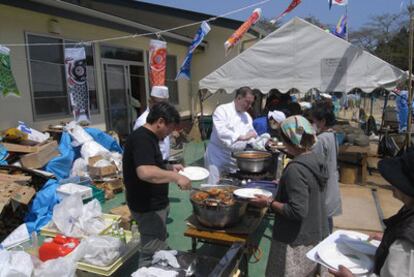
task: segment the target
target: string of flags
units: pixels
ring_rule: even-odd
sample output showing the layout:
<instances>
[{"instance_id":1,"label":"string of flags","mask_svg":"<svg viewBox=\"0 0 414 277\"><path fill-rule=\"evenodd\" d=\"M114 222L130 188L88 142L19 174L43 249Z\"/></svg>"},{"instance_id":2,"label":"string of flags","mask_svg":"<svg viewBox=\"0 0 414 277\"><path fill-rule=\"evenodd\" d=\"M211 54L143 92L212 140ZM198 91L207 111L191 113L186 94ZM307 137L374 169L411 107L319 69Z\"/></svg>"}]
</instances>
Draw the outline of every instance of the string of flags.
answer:
<instances>
[{"instance_id":1,"label":"string of flags","mask_svg":"<svg viewBox=\"0 0 414 277\"><path fill-rule=\"evenodd\" d=\"M290 4L286 10L277 17L269 22L271 22L271 24L274 24L279 20L292 11L298 6L301 4L301 0L292 0L291 4Z\"/></svg>"},{"instance_id":2,"label":"string of flags","mask_svg":"<svg viewBox=\"0 0 414 277\"><path fill-rule=\"evenodd\" d=\"M12 95L20 97L20 93L17 87L13 74L12 74L10 58L10 50L8 47L2 46L0 44L0 91L1 95L5 96Z\"/></svg>"},{"instance_id":3,"label":"string of flags","mask_svg":"<svg viewBox=\"0 0 414 277\"><path fill-rule=\"evenodd\" d=\"M262 13L262 11L260 8L256 8L247 20L229 37L224 44L225 52L226 57L230 51L238 44L246 32L255 24L259 21Z\"/></svg>"},{"instance_id":4,"label":"string of flags","mask_svg":"<svg viewBox=\"0 0 414 277\"><path fill-rule=\"evenodd\" d=\"M177 75L176 80L181 78L189 80L191 77L191 72L190 70L192 58L193 53L199 44L203 41L204 37L208 34L211 29L210 25L205 21L203 21L200 26L189 47L188 50L187 54L183 62Z\"/></svg>"},{"instance_id":5,"label":"string of flags","mask_svg":"<svg viewBox=\"0 0 414 277\"><path fill-rule=\"evenodd\" d=\"M348 5L348 0L328 0L329 5L329 9L333 8L332 7L332 5L335 5L344 6Z\"/></svg>"}]
</instances>

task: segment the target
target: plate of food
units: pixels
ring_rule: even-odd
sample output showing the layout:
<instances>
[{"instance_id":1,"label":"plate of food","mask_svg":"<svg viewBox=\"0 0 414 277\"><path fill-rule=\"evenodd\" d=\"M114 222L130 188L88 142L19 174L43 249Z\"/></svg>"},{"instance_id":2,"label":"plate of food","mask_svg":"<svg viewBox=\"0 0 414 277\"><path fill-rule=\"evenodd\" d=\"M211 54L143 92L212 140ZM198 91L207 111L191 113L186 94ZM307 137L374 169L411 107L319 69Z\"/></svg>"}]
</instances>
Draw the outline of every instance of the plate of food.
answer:
<instances>
[{"instance_id":1,"label":"plate of food","mask_svg":"<svg viewBox=\"0 0 414 277\"><path fill-rule=\"evenodd\" d=\"M270 191L258 188L241 188L243 189L238 189L233 192L233 194L237 197L244 199L252 199L256 197L256 195L262 195L268 197L272 197L273 194Z\"/></svg>"},{"instance_id":2,"label":"plate of food","mask_svg":"<svg viewBox=\"0 0 414 277\"><path fill-rule=\"evenodd\" d=\"M192 166L188 166L190 167L186 167L181 171L178 173L188 178L192 181L199 181L204 180L209 177L209 171L206 169L202 167Z\"/></svg>"}]
</instances>

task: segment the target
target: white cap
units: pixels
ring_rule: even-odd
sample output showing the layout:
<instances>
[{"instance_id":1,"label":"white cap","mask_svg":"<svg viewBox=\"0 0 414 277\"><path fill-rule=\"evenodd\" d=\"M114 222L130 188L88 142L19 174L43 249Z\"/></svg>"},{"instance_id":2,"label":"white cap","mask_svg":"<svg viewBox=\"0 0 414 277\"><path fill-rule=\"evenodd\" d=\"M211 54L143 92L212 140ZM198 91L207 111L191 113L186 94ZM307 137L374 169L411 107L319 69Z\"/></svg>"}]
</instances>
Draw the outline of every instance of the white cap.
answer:
<instances>
[{"instance_id":1,"label":"white cap","mask_svg":"<svg viewBox=\"0 0 414 277\"><path fill-rule=\"evenodd\" d=\"M276 111L271 111L268 113L268 117L269 119L272 118L278 123L280 123L286 119L286 117L284 113L280 111L274 110Z\"/></svg>"},{"instance_id":2,"label":"white cap","mask_svg":"<svg viewBox=\"0 0 414 277\"><path fill-rule=\"evenodd\" d=\"M151 94L150 95L154 97L162 98L167 99L169 98L169 94L168 89L166 86L153 86L151 90Z\"/></svg>"}]
</instances>

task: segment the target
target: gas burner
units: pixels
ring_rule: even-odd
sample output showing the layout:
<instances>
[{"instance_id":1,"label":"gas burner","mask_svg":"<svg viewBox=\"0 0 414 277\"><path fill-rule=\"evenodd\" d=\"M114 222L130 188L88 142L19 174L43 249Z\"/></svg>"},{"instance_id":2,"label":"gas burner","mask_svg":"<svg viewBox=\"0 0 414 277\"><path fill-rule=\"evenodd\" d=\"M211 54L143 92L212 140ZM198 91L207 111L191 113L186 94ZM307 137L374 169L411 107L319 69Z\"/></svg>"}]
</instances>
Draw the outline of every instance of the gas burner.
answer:
<instances>
[{"instance_id":1,"label":"gas burner","mask_svg":"<svg viewBox=\"0 0 414 277\"><path fill-rule=\"evenodd\" d=\"M222 175L222 179L225 180L233 180L233 184L234 183L238 185L246 182L253 181L261 181L265 180L267 181L271 181L274 179L270 173L269 172L253 173L241 171L240 170L233 173L226 173Z\"/></svg>"}]
</instances>

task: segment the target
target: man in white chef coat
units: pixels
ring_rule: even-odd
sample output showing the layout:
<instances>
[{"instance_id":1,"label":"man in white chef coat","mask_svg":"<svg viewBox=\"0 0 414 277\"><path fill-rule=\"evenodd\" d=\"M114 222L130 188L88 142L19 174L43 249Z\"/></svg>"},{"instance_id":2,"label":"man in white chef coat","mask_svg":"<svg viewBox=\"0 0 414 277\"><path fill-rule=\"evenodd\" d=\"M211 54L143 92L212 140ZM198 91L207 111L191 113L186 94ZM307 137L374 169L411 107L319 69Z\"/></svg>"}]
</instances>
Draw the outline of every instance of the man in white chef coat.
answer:
<instances>
[{"instance_id":1,"label":"man in white chef coat","mask_svg":"<svg viewBox=\"0 0 414 277\"><path fill-rule=\"evenodd\" d=\"M134 130L142 126L146 123L149 112L152 106L158 103L163 102L168 102L169 98L169 92L167 86L153 86L151 90L150 99L148 100L148 104L147 108L136 120L133 129ZM170 153L170 136L166 136L159 144L162 155L164 162L168 160Z\"/></svg>"},{"instance_id":2,"label":"man in white chef coat","mask_svg":"<svg viewBox=\"0 0 414 277\"><path fill-rule=\"evenodd\" d=\"M232 151L244 150L248 142L257 137L257 135L254 129L251 116L247 112L254 102L255 98L254 92L248 87L241 87L236 91L236 95L234 101L217 107L213 114L213 129L208 147L205 156L205 167L210 171L209 184L215 184L219 181L220 175L224 172L233 172L237 171L236 161L231 155Z\"/></svg>"}]
</instances>

